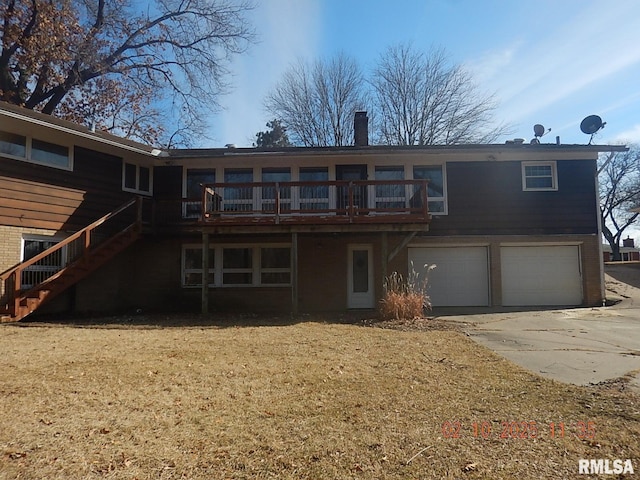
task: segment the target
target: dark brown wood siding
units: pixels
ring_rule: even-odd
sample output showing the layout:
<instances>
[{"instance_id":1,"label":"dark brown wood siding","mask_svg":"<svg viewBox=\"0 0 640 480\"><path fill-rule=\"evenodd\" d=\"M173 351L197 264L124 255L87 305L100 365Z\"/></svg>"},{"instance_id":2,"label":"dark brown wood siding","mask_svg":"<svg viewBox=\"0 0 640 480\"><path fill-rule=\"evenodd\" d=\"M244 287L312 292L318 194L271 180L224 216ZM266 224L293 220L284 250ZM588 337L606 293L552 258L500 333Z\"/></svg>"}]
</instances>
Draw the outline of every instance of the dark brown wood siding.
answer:
<instances>
[{"instance_id":1,"label":"dark brown wood siding","mask_svg":"<svg viewBox=\"0 0 640 480\"><path fill-rule=\"evenodd\" d=\"M523 235L546 234L597 234L597 204L595 187L596 165L592 160L557 161L558 191L523 191L521 162L453 162L447 164L447 182L448 216L434 216L428 235Z\"/></svg>"},{"instance_id":2,"label":"dark brown wood siding","mask_svg":"<svg viewBox=\"0 0 640 480\"><path fill-rule=\"evenodd\" d=\"M122 191L122 158L76 147L74 151L74 171L63 170L12 159L0 158L0 224L6 225L66 231L72 231L80 229L121 205L133 195Z\"/></svg>"}]
</instances>

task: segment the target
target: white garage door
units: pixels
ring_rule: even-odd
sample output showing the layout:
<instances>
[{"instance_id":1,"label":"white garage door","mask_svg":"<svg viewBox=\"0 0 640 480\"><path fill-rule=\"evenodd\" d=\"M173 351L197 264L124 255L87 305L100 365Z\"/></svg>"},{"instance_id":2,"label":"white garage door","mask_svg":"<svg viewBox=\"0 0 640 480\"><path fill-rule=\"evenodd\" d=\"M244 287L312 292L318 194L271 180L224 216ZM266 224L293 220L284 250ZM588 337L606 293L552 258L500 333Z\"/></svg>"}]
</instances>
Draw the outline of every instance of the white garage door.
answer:
<instances>
[{"instance_id":1,"label":"white garage door","mask_svg":"<svg viewBox=\"0 0 640 480\"><path fill-rule=\"evenodd\" d=\"M517 247L501 247L502 288L503 306L543 306L578 305L582 304L582 281L581 276L579 246L539 246Z\"/></svg>"},{"instance_id":2,"label":"white garage door","mask_svg":"<svg viewBox=\"0 0 640 480\"><path fill-rule=\"evenodd\" d=\"M439 248L411 247L408 252L410 269L413 261L413 268L420 272L424 265L436 265L436 269L429 271L429 286L428 291L433 306L489 306L488 256L487 247L443 247Z\"/></svg>"}]
</instances>

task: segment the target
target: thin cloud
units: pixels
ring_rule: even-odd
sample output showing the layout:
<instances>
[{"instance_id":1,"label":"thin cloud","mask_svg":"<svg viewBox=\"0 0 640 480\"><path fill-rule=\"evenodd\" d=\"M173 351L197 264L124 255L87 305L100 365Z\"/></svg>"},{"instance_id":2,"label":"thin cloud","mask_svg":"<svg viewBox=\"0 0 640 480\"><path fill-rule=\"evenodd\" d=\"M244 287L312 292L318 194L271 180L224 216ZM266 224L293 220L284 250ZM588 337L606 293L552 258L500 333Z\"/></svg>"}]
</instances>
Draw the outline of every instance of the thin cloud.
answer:
<instances>
[{"instance_id":1,"label":"thin cloud","mask_svg":"<svg viewBox=\"0 0 640 480\"><path fill-rule=\"evenodd\" d=\"M631 143L636 144L640 144L640 124L635 124L634 126L626 130L621 132L614 137L613 143L622 143L629 144Z\"/></svg>"},{"instance_id":2,"label":"thin cloud","mask_svg":"<svg viewBox=\"0 0 640 480\"><path fill-rule=\"evenodd\" d=\"M637 5L633 2L619 2L615 8L605 9L598 3L582 10L569 22L549 25L549 34L538 38L519 39L513 46L485 54L486 66L476 66L476 70L492 75L486 77L489 89L497 91L503 106L502 112L509 121L518 121L575 95L584 89L640 62L640 49L633 48L637 38L636 25L627 20L637 15Z\"/></svg>"},{"instance_id":3,"label":"thin cloud","mask_svg":"<svg viewBox=\"0 0 640 480\"><path fill-rule=\"evenodd\" d=\"M213 134L215 141L221 145L232 143L242 146L250 146L258 131L264 130L266 121L263 105L264 96L280 78L293 59L300 57L311 57L316 55L320 36L321 3L317 1L279 0L269 0L260 4L254 12L254 23L258 31L259 43L253 46L247 54L237 57L234 67L234 91L220 100L225 110L213 118L214 130Z\"/></svg>"}]
</instances>

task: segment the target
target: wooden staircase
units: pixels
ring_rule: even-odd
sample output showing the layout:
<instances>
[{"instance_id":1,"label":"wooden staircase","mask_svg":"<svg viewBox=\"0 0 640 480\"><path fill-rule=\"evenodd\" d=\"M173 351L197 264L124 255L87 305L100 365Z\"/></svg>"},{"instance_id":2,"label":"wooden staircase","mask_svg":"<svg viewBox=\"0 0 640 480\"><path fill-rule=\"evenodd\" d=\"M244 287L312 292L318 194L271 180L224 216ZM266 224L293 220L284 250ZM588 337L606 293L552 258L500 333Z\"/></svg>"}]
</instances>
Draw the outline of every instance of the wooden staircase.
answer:
<instances>
[{"instance_id":1,"label":"wooden staircase","mask_svg":"<svg viewBox=\"0 0 640 480\"><path fill-rule=\"evenodd\" d=\"M142 229L142 198L135 198L57 244L0 275L0 321L4 322L19 321L106 263L133 243L140 237ZM51 264L64 263L52 269Z\"/></svg>"}]
</instances>

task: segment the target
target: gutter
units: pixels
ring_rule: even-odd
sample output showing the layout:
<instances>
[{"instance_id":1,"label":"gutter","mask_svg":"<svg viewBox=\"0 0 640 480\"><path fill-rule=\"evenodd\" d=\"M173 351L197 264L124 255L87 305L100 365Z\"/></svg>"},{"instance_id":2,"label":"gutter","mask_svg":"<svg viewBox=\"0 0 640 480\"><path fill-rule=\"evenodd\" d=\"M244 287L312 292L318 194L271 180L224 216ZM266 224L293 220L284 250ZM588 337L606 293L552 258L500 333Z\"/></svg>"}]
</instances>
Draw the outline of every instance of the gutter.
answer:
<instances>
[{"instance_id":1,"label":"gutter","mask_svg":"<svg viewBox=\"0 0 640 480\"><path fill-rule=\"evenodd\" d=\"M99 134L88 131L85 132L81 130L63 126L56 123L35 118L6 110L0 110L0 114L7 117L20 120L44 127L56 130L70 135L96 141L111 146L152 157L162 156L163 151L155 148L144 149L142 145L138 147L119 141L106 138Z\"/></svg>"}]
</instances>

